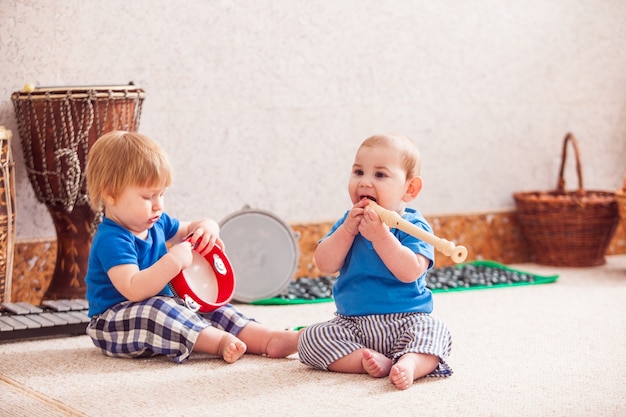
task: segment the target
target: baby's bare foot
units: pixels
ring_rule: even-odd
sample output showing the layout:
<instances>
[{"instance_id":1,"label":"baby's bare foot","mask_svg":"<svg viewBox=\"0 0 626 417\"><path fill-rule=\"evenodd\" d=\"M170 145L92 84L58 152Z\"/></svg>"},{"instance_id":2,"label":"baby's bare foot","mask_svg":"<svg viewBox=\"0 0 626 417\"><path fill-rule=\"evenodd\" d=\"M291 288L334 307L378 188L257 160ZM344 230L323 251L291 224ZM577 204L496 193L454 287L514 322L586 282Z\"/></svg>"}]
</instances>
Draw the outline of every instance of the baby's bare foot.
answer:
<instances>
[{"instance_id":1,"label":"baby's bare foot","mask_svg":"<svg viewBox=\"0 0 626 417\"><path fill-rule=\"evenodd\" d=\"M427 375L437 368L439 361L439 357L431 354L413 353L407 353L400 358L392 368L389 375L390 381L399 389L406 389L410 387L416 379L423 377Z\"/></svg>"},{"instance_id":2,"label":"baby's bare foot","mask_svg":"<svg viewBox=\"0 0 626 417\"><path fill-rule=\"evenodd\" d=\"M411 369L405 369L397 364L391 368L389 375L390 381L399 389L403 390L409 388L413 383L414 379L413 370Z\"/></svg>"},{"instance_id":3,"label":"baby's bare foot","mask_svg":"<svg viewBox=\"0 0 626 417\"><path fill-rule=\"evenodd\" d=\"M237 338L233 336L229 335L225 335L222 339L220 343L219 351L225 361L229 363L233 363L242 357L245 352L247 348L246 344Z\"/></svg>"},{"instance_id":4,"label":"baby's bare foot","mask_svg":"<svg viewBox=\"0 0 626 417\"><path fill-rule=\"evenodd\" d=\"M367 349L363 349L362 365L364 369L370 376L378 378L383 377L389 375L390 370L392 363L391 359L390 359L378 352L373 352Z\"/></svg>"},{"instance_id":5,"label":"baby's bare foot","mask_svg":"<svg viewBox=\"0 0 626 417\"><path fill-rule=\"evenodd\" d=\"M273 333L267 345L265 354L269 357L274 358L283 358L288 356L297 352L299 337L302 331L296 331L286 330L284 331L277 331Z\"/></svg>"}]
</instances>

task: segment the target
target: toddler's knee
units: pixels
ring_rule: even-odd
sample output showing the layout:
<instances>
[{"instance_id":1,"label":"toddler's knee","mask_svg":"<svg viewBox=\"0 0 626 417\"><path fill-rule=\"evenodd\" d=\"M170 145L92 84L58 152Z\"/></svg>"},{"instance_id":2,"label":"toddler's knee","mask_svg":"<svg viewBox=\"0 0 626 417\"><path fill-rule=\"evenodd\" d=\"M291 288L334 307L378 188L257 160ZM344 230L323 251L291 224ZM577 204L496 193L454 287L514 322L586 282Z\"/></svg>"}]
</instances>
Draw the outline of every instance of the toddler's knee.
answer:
<instances>
[{"instance_id":1,"label":"toddler's knee","mask_svg":"<svg viewBox=\"0 0 626 417\"><path fill-rule=\"evenodd\" d=\"M323 356L319 354L321 351L315 337L311 337L314 333L308 327L302 331L298 341L298 356L300 361L304 364L320 369L326 369L326 365Z\"/></svg>"}]
</instances>

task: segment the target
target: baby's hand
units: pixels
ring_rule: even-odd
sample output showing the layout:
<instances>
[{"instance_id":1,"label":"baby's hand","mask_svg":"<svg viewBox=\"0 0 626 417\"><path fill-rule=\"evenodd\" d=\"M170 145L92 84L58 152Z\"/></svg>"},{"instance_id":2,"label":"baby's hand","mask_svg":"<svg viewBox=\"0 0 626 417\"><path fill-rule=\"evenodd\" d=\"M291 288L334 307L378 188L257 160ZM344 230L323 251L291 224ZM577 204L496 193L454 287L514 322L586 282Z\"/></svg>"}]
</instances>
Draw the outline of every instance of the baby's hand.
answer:
<instances>
[{"instance_id":1,"label":"baby's hand","mask_svg":"<svg viewBox=\"0 0 626 417\"><path fill-rule=\"evenodd\" d=\"M224 250L224 244L218 235L212 233L202 228L198 228L190 235L188 240L191 242L193 248L199 253L204 256L212 250L216 244L220 249Z\"/></svg>"},{"instance_id":2,"label":"baby's hand","mask_svg":"<svg viewBox=\"0 0 626 417\"><path fill-rule=\"evenodd\" d=\"M193 259L192 248L192 244L188 241L184 241L171 247L168 253L170 255L177 261L180 266L181 270L186 268L192 264Z\"/></svg>"},{"instance_id":3,"label":"baby's hand","mask_svg":"<svg viewBox=\"0 0 626 417\"><path fill-rule=\"evenodd\" d=\"M377 213L371 208L368 207L364 209L363 219L359 225L359 232L367 239L372 242L381 238L386 237L389 231L389 227L384 223L382 221Z\"/></svg>"},{"instance_id":4,"label":"baby's hand","mask_svg":"<svg viewBox=\"0 0 626 417\"><path fill-rule=\"evenodd\" d=\"M356 203L352 208L348 214L345 221L344 220L343 226L348 233L354 236L356 236L359 232L360 225L362 221L364 209L360 203Z\"/></svg>"}]
</instances>

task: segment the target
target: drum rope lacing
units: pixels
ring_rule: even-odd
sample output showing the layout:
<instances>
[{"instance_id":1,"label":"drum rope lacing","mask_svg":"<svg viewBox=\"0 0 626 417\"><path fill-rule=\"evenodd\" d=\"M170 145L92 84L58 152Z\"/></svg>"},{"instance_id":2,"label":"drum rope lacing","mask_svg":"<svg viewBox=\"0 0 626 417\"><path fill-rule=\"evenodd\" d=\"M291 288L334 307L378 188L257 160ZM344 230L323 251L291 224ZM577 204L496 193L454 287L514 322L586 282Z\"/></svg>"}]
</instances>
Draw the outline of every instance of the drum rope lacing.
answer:
<instances>
[{"instance_id":1,"label":"drum rope lacing","mask_svg":"<svg viewBox=\"0 0 626 417\"><path fill-rule=\"evenodd\" d=\"M105 105L102 113L94 110L94 104L102 100L102 93L98 93L94 90L89 90L87 94L74 92L70 89L61 100L59 119L60 127L58 127L53 104L58 99L58 94L45 93L43 114L40 122L31 93L26 94L29 100L13 100L26 161L26 168L31 180L36 197L40 202L50 204L60 204L67 213L71 213L76 205L89 204L85 189L85 174L80 158L79 151L86 157L89 145L88 140L90 130L94 127L98 138L102 135L109 117L109 110L112 100L127 100L131 97L128 90L122 97L110 90L104 100ZM118 121L121 130L128 130L140 120L143 97L138 95L134 97L134 112L124 107ZM48 165L46 143L45 138L49 133L51 137L55 159L58 163L52 171ZM34 143L41 145L43 154L41 171L36 169L33 149ZM32 120L37 135L41 142L35 143L31 129L25 125L25 120ZM55 178L58 191L56 196L50 181ZM39 177L43 177L43 190Z\"/></svg>"}]
</instances>

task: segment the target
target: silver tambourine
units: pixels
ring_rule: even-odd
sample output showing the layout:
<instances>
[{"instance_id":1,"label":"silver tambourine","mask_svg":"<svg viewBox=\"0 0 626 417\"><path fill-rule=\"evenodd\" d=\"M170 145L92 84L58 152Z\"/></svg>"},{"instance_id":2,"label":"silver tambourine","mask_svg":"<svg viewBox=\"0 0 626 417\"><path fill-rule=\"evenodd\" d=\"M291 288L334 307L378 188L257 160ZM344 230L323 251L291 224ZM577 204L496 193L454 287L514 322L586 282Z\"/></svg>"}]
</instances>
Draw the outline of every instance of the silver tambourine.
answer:
<instances>
[{"instance_id":1,"label":"silver tambourine","mask_svg":"<svg viewBox=\"0 0 626 417\"><path fill-rule=\"evenodd\" d=\"M293 279L297 269L299 257L299 247L297 242L296 235L288 224L270 212L250 208L246 205L242 210L229 215L220 222L220 236L223 241L233 268L237 274L235 292L232 299L246 303L277 296L286 290L289 284Z\"/></svg>"}]
</instances>

